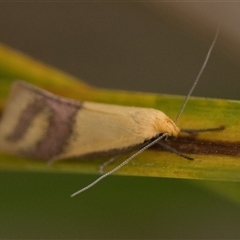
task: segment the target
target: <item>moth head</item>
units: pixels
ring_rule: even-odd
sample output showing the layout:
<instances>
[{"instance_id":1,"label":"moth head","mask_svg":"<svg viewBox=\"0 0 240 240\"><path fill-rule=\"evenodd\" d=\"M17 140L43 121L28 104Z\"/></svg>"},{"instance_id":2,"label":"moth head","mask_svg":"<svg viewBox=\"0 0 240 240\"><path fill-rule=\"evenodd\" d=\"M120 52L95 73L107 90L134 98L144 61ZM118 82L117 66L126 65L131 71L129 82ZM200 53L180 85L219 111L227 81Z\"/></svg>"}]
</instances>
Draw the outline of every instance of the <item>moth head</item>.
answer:
<instances>
[{"instance_id":1,"label":"moth head","mask_svg":"<svg viewBox=\"0 0 240 240\"><path fill-rule=\"evenodd\" d=\"M170 119L166 114L161 111L154 109L147 109L141 108L143 109L135 109L134 113L132 115L133 118L138 127L137 130L141 135L142 136L147 140L160 135L161 134L167 134L169 138L170 137L177 137L180 130L176 125L173 120Z\"/></svg>"},{"instance_id":2,"label":"moth head","mask_svg":"<svg viewBox=\"0 0 240 240\"><path fill-rule=\"evenodd\" d=\"M156 131L161 134L163 133L167 133L169 137L174 137L175 139L178 135L180 131L180 128L176 125L174 121L164 114L159 119L158 116L155 122Z\"/></svg>"}]
</instances>

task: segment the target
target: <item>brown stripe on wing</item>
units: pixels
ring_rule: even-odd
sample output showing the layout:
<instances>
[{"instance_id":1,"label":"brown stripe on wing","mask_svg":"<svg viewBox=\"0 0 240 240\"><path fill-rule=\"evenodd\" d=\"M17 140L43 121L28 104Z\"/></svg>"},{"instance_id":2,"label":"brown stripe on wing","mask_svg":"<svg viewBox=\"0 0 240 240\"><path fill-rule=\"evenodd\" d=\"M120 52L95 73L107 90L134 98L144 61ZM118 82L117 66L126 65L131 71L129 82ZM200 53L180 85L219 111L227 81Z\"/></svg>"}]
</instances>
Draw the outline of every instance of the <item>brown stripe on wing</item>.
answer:
<instances>
[{"instance_id":1,"label":"brown stripe on wing","mask_svg":"<svg viewBox=\"0 0 240 240\"><path fill-rule=\"evenodd\" d=\"M13 142L21 140L27 132L31 123L36 116L43 110L44 106L43 107L42 101L37 100L32 103L29 104L21 114L21 115L17 124L13 130L11 134L9 134L6 138L7 141L9 141Z\"/></svg>"},{"instance_id":2,"label":"brown stripe on wing","mask_svg":"<svg viewBox=\"0 0 240 240\"><path fill-rule=\"evenodd\" d=\"M29 96L29 101L28 103L18 118L16 126L8 136L6 140L21 145L17 143L25 139L31 131L31 134L35 134L35 138L38 138L37 131L42 133L38 140L34 143L34 139L31 146L22 145L17 149L17 153L34 158L47 159L49 160L62 152L68 143L68 140L72 133L75 119L77 113L82 106L81 102L59 97L51 93L39 88L20 81L15 83L15 97L19 93L19 98L16 97L11 104L21 104L21 95ZM44 115L46 116L44 121L48 121L48 124L43 124L44 127L34 124L34 121L38 119L38 117Z\"/></svg>"},{"instance_id":3,"label":"brown stripe on wing","mask_svg":"<svg viewBox=\"0 0 240 240\"><path fill-rule=\"evenodd\" d=\"M75 118L77 113L81 107L81 103L77 104L69 104L65 101L58 100L58 98L52 98L48 97L44 99L44 104L48 107L50 111L49 122L49 128L46 135L37 145L34 151L33 155L38 158L49 159L55 157L64 151L65 148L68 143L68 138L72 135Z\"/></svg>"}]
</instances>

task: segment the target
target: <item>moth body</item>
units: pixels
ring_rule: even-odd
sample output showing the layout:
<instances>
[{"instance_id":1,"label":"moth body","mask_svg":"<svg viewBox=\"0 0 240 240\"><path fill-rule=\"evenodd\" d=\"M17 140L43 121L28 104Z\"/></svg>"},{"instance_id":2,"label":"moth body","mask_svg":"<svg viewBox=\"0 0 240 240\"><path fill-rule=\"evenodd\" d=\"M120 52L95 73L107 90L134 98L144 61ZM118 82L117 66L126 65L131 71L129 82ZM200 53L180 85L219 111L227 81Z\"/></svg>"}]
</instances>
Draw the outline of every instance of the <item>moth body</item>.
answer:
<instances>
[{"instance_id":1,"label":"moth body","mask_svg":"<svg viewBox=\"0 0 240 240\"><path fill-rule=\"evenodd\" d=\"M148 108L131 107L89 102L80 102L70 99L60 97L41 89L20 81L13 83L12 89L0 122L0 149L7 152L30 157L49 160L77 157L83 157L89 155L111 154L118 153L133 149L148 140L152 139L161 134L165 133L169 136L177 137L180 130L172 120L162 112L154 109Z\"/></svg>"}]
</instances>

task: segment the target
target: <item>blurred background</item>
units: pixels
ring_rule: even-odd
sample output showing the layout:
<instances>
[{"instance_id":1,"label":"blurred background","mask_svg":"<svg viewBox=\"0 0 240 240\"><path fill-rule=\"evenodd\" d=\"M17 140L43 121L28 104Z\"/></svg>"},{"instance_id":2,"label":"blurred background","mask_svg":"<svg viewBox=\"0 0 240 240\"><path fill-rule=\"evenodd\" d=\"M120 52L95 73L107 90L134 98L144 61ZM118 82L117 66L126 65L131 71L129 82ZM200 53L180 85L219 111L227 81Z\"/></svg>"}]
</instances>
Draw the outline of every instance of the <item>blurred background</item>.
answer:
<instances>
[{"instance_id":1,"label":"blurred background","mask_svg":"<svg viewBox=\"0 0 240 240\"><path fill-rule=\"evenodd\" d=\"M235 99L239 100L240 58L240 3L174 2L131 3L127 2L57 2L0 3L0 42L5 44L77 77L92 85L103 88L184 95L188 92L202 65L220 22L221 26L220 33L209 62L193 95L205 97ZM95 179L96 175L84 175L23 172L19 173L0 171L0 238L152 238L240 238L240 205L225 193L239 187L239 183L197 181L154 178L111 176L94 188L75 198L71 199L69 195L76 190Z\"/></svg>"}]
</instances>

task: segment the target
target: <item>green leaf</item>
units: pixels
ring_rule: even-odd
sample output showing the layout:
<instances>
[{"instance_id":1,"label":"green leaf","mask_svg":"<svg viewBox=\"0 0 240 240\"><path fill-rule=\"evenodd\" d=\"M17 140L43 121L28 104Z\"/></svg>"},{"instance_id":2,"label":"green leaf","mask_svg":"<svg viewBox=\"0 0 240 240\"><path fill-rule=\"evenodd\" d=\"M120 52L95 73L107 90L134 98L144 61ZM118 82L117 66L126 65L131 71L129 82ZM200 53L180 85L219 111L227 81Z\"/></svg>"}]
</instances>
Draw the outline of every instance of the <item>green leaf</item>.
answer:
<instances>
[{"instance_id":1,"label":"green leaf","mask_svg":"<svg viewBox=\"0 0 240 240\"><path fill-rule=\"evenodd\" d=\"M238 101L198 98L192 97L189 101L186 108L179 120L179 127L188 129L209 128L214 128L224 125L225 129L221 131L215 131L200 133L196 136L193 136L181 133L178 139L168 143L181 152L185 153L194 158L194 161L190 161L156 147L146 151L134 159L126 166L119 170L116 174L142 176L166 177L177 178L236 181L240 181L240 145L239 141L240 131L239 123L240 115L240 102ZM59 95L83 101L92 101L124 105L148 107L159 109L164 112L174 120L180 108L184 98L179 96L149 94L136 92L131 92L111 91L102 89L98 89L88 85L82 81L67 74L36 61L18 52L12 50L0 44L0 111L3 108L12 82L17 79L20 79L43 88ZM43 161L13 156L0 151L0 168L11 170L46 171L67 172L98 173L99 167L106 159L87 159L83 161L78 161L69 159L56 162L50 165ZM106 171L111 169L129 156L129 155L123 155L105 169Z\"/></svg>"}]
</instances>

